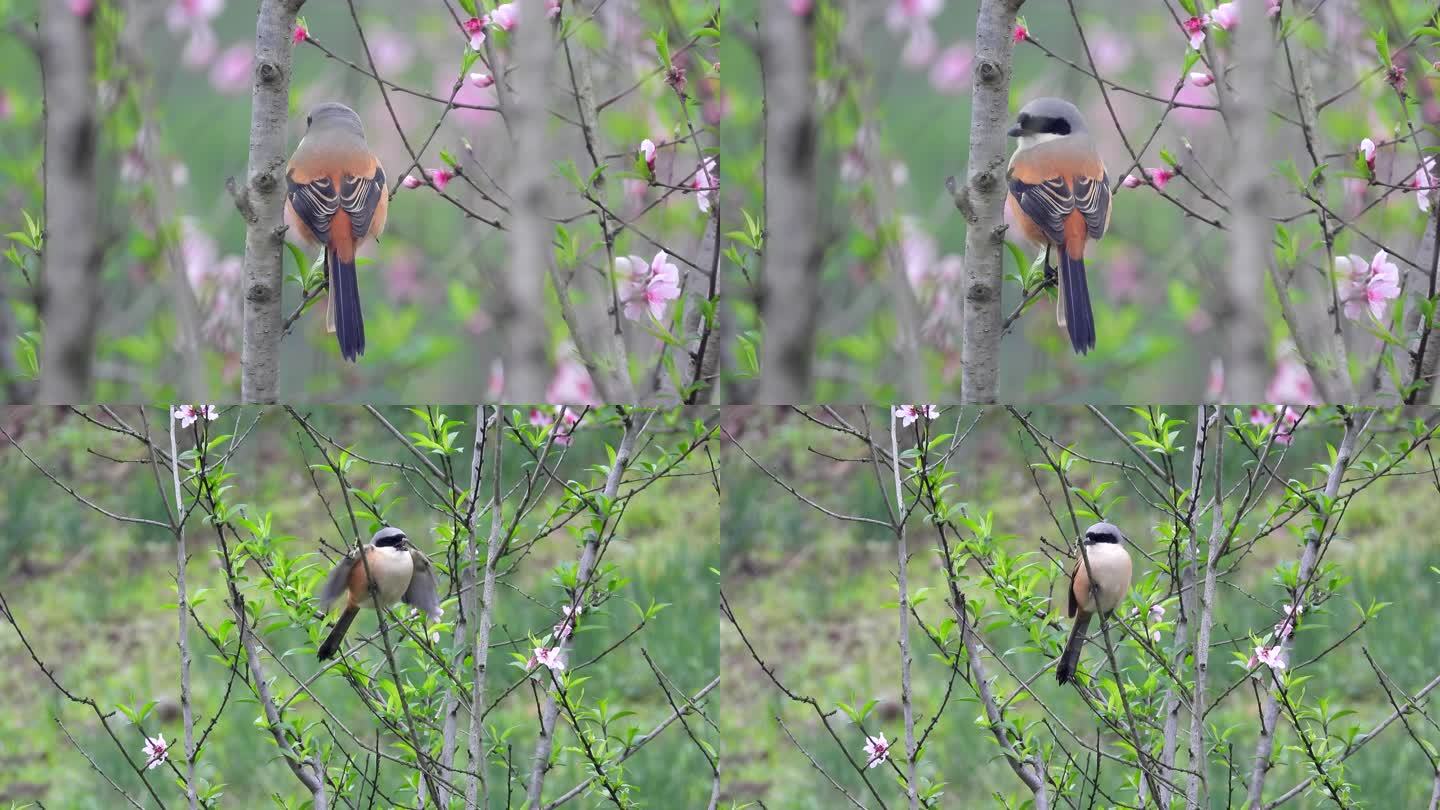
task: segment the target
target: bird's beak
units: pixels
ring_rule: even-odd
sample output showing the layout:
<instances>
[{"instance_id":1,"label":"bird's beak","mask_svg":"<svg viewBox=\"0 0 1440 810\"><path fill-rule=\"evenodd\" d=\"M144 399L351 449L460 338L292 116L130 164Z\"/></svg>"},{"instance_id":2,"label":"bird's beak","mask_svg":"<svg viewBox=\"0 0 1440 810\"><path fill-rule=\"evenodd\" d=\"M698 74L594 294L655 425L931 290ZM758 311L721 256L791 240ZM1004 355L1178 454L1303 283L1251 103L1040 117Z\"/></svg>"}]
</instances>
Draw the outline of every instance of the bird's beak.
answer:
<instances>
[{"instance_id":1,"label":"bird's beak","mask_svg":"<svg viewBox=\"0 0 1440 810\"><path fill-rule=\"evenodd\" d=\"M1008 137L1019 137L1023 135L1024 131L1018 123L1010 128L1007 132Z\"/></svg>"}]
</instances>

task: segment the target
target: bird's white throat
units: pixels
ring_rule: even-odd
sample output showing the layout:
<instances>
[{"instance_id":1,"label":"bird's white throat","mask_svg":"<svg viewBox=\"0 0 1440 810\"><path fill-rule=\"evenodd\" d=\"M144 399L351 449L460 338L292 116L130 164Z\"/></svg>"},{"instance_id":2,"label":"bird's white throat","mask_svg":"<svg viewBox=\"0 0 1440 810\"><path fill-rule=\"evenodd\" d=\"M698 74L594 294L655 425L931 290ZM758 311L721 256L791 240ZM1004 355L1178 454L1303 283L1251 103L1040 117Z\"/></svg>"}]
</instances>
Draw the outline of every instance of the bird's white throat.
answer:
<instances>
[{"instance_id":1,"label":"bird's white throat","mask_svg":"<svg viewBox=\"0 0 1440 810\"><path fill-rule=\"evenodd\" d=\"M1037 133L1021 135L1017 139L1017 151L1023 151L1045 142L1061 138L1066 136L1051 133Z\"/></svg>"}]
</instances>

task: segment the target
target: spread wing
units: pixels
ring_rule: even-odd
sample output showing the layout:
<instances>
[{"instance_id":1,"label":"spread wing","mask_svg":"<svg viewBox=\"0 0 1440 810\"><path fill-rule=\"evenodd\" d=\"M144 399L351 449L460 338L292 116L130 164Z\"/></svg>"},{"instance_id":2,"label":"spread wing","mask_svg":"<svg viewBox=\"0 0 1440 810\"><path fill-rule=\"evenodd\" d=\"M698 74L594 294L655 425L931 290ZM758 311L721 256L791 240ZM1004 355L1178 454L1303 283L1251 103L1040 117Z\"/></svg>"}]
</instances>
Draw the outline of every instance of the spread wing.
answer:
<instances>
[{"instance_id":1,"label":"spread wing","mask_svg":"<svg viewBox=\"0 0 1440 810\"><path fill-rule=\"evenodd\" d=\"M1111 208L1111 196L1108 184L1108 174L1103 172L1098 179L1089 178L1077 174L1074 179L1073 199L1075 209L1080 211L1085 221L1088 235L1092 238L1099 239L1104 235L1108 227Z\"/></svg>"},{"instance_id":2,"label":"spread wing","mask_svg":"<svg viewBox=\"0 0 1440 810\"><path fill-rule=\"evenodd\" d=\"M345 594L351 571L357 559L355 552L351 552L341 559L329 574L320 591L318 596L322 609L328 610L332 604Z\"/></svg>"},{"instance_id":3,"label":"spread wing","mask_svg":"<svg viewBox=\"0 0 1440 810\"><path fill-rule=\"evenodd\" d=\"M357 242L370 231L372 221L386 189L386 179L383 169L377 162L372 177L357 177L347 173L343 177L338 201L339 207L346 211L350 218L352 235Z\"/></svg>"},{"instance_id":4,"label":"spread wing","mask_svg":"<svg viewBox=\"0 0 1440 810\"><path fill-rule=\"evenodd\" d=\"M409 585L402 598L403 602L416 608L428 615L431 622L438 621L441 615L438 592L432 566L424 553L417 549L410 549L413 563L413 571Z\"/></svg>"},{"instance_id":5,"label":"spread wing","mask_svg":"<svg viewBox=\"0 0 1440 810\"><path fill-rule=\"evenodd\" d=\"M1064 177L1056 176L1035 184L1026 183L1012 172L1009 176L1009 189L1023 212L1030 217L1051 242L1064 245L1064 220L1076 206L1076 199Z\"/></svg>"},{"instance_id":6,"label":"spread wing","mask_svg":"<svg viewBox=\"0 0 1440 810\"><path fill-rule=\"evenodd\" d=\"M287 175L288 189L288 198L297 215L321 243L328 242L331 222L340 205L340 199L331 178L323 175L308 182L297 182L293 168Z\"/></svg>"}]
</instances>

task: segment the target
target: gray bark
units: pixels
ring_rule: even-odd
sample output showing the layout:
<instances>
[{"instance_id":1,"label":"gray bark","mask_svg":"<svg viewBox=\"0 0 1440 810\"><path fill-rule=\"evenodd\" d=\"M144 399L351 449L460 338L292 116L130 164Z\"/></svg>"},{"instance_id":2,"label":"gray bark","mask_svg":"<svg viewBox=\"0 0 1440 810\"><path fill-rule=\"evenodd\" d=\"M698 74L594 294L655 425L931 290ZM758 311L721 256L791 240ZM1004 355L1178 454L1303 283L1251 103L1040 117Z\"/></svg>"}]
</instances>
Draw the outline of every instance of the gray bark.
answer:
<instances>
[{"instance_id":1,"label":"gray bark","mask_svg":"<svg viewBox=\"0 0 1440 810\"><path fill-rule=\"evenodd\" d=\"M1246 146L1235 151L1229 183L1234 199L1231 221L1229 263L1219 280L1219 318L1223 327L1222 354L1227 402L1262 402L1271 368L1267 343L1270 331L1264 312L1264 280L1272 259L1272 228L1266 212L1274 209L1268 202L1268 180L1270 172L1267 101L1274 79L1274 52L1263 3L1242 4L1242 19L1236 30L1236 75L1245 76L1244 91L1228 96L1229 118L1235 142Z\"/></svg>"},{"instance_id":2,"label":"gray bark","mask_svg":"<svg viewBox=\"0 0 1440 810\"><path fill-rule=\"evenodd\" d=\"M818 126L814 104L814 38L811 15L795 15L786 3L766 2L760 28L760 53L765 81L766 207L768 216L761 287L761 319L765 332L761 363L761 378L757 396L758 403L795 403L809 400L817 316L818 282L823 255L819 241L818 164Z\"/></svg>"},{"instance_id":3,"label":"gray bark","mask_svg":"<svg viewBox=\"0 0 1440 810\"><path fill-rule=\"evenodd\" d=\"M547 101L549 96L552 55L551 29L546 20L543 0L519 0L520 20L513 33L515 58L514 91L503 101L514 142L510 188L514 198L508 269L502 279L494 316L497 330L504 340L504 391L508 401L541 401L544 396L548 373L544 304L544 282L551 260L551 229L545 217L546 182L550 156L547 146Z\"/></svg>"},{"instance_id":4,"label":"gray bark","mask_svg":"<svg viewBox=\"0 0 1440 810\"><path fill-rule=\"evenodd\" d=\"M261 0L257 23L248 165L244 187L237 187L232 178L229 187L247 226L244 265L244 308L242 358L242 401L249 403L273 403L279 400L279 363L283 321L282 310L284 221L283 209L289 91L292 73L292 35L298 10L306 0Z\"/></svg>"},{"instance_id":5,"label":"gray bark","mask_svg":"<svg viewBox=\"0 0 1440 810\"><path fill-rule=\"evenodd\" d=\"M1023 0L982 0L977 17L972 106L966 184L961 192L967 227L965 258L961 370L961 398L964 403L997 402L999 394L999 357L1002 321L1001 304L1003 262L1006 143L1015 19Z\"/></svg>"},{"instance_id":6,"label":"gray bark","mask_svg":"<svg viewBox=\"0 0 1440 810\"><path fill-rule=\"evenodd\" d=\"M45 84L45 233L40 308L43 323L38 403L87 403L91 394L94 346L100 305L98 285L103 253L99 241L99 205L97 185L97 148L98 130L92 15L77 16L62 2L43 3L39 49Z\"/></svg>"}]
</instances>

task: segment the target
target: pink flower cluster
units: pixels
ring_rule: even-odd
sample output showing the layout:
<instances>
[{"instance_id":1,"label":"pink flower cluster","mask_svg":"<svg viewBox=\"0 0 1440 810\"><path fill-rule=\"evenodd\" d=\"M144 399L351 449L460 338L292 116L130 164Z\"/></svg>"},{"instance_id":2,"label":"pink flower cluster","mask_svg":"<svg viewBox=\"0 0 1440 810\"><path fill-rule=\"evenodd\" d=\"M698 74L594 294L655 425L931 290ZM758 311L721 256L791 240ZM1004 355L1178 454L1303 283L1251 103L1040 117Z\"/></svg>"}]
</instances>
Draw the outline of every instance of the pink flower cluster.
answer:
<instances>
[{"instance_id":1,"label":"pink flower cluster","mask_svg":"<svg viewBox=\"0 0 1440 810\"><path fill-rule=\"evenodd\" d=\"M615 268L620 298L624 305L624 316L631 320L641 320L646 314L658 321L664 318L668 302L679 298L680 292L678 268L664 251L659 251L648 264L640 256L619 257L615 258Z\"/></svg>"},{"instance_id":2,"label":"pink flower cluster","mask_svg":"<svg viewBox=\"0 0 1440 810\"><path fill-rule=\"evenodd\" d=\"M1375 320L1383 320L1390 301L1398 298L1401 292L1398 266L1389 260L1386 251L1379 250L1368 264L1359 256L1353 255L1336 257L1335 266L1339 296L1344 305L1344 315L1351 320L1359 320L1367 310Z\"/></svg>"}]
</instances>

